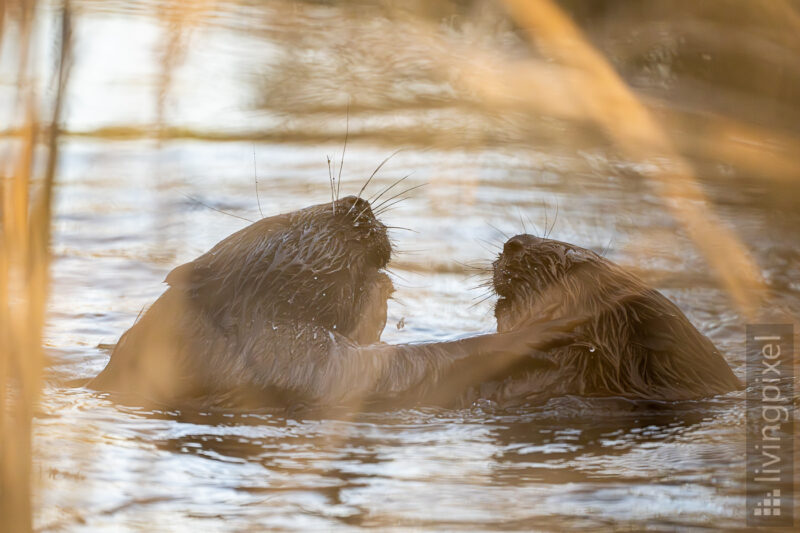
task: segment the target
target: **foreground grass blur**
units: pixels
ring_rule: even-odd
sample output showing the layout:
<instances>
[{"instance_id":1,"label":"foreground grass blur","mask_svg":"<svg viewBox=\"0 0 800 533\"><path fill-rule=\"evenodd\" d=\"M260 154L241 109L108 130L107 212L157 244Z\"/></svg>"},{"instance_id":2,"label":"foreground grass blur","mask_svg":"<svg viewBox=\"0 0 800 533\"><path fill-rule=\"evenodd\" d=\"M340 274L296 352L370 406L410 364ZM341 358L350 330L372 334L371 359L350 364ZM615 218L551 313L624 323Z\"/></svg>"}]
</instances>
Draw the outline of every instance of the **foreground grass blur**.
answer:
<instances>
[{"instance_id":1,"label":"foreground grass blur","mask_svg":"<svg viewBox=\"0 0 800 533\"><path fill-rule=\"evenodd\" d=\"M52 97L44 109L39 105L36 92L30 81L30 62L34 19L38 7L32 0L15 3L0 3L0 42L18 52L17 100L21 124L20 133L7 149L0 190L2 210L0 241L0 514L4 531L26 531L32 529L32 423L41 390L43 372L46 362L42 347L42 341L49 282L51 209L57 157L59 123L68 73L68 56L70 37L70 13L68 3L61 11L56 70L53 79ZM37 165L36 151L40 149L46 150L42 165ZM40 120L40 114L48 111L52 114L48 120Z\"/></svg>"},{"instance_id":2,"label":"foreground grass blur","mask_svg":"<svg viewBox=\"0 0 800 533\"><path fill-rule=\"evenodd\" d=\"M68 4L0 0L0 47L16 64L14 122L0 125L6 141L2 164L0 254L0 515L11 530L31 528L31 425L46 363L41 347L48 290L50 227L59 135L121 139L142 138L166 141L178 138L318 142L345 135L319 125L352 113L351 140L448 148L539 145L573 151L601 146L618 159L611 173L631 168L665 202L744 316L754 311L762 285L757 268L741 241L719 220L704 192L703 179L755 179L767 192L765 210L774 205L795 207L799 181L800 68L795 61L800 50L798 2L783 0L767 2L599 1L512 0L452 2L348 2L278 1L268 3L163 0L143 3L80 1L77 17L116 8L125 16L144 15L157 21L164 34L157 45L152 124L105 124L92 129L60 125L69 61L70 10ZM278 45L267 60L250 50L256 74L252 81L256 110L279 117L279 127L230 128L221 123L208 127L172 122L170 97L186 58L206 44L191 33L216 26L229 27L243 36ZM56 73L47 90L32 82L37 45L33 29L55 7L60 17Z\"/></svg>"}]
</instances>

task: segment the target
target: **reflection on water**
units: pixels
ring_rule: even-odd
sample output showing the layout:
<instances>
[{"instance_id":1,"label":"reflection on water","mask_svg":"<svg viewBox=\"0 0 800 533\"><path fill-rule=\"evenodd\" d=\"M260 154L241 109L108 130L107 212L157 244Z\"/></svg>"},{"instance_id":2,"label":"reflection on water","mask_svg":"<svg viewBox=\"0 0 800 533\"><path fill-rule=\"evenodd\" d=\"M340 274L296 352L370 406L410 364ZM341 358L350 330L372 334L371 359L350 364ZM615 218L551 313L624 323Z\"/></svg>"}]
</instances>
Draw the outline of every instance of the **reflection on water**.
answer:
<instances>
[{"instance_id":1,"label":"reflection on water","mask_svg":"<svg viewBox=\"0 0 800 533\"><path fill-rule=\"evenodd\" d=\"M361 414L333 419L294 419L275 412L148 412L63 382L94 376L109 358L106 349L161 292L166 272L201 253L246 223L206 208L186 196L246 218L258 217L253 163L255 153L261 208L268 215L328 200L326 155L339 154L350 100L350 137L341 194L355 192L383 158L398 147L407 147L386 165L369 189L377 191L413 170L407 186L427 184L384 216L387 224L417 231L393 230L399 252L391 264L398 292L390 303L386 342L412 342L494 329L491 299L485 301L466 263L491 260L504 234L551 229L553 237L603 251L667 294L724 353L738 377L744 377L744 320L664 201L638 176L648 165L670 167L669 159L634 163L621 159L600 134L563 109L516 108L501 87L480 93L468 65L484 68L500 50L508 60L528 53L520 32L498 6L484 1L417 9L367 3L203 2L191 9L180 4L81 2L67 130L74 132L63 143L55 217L54 284L46 343L53 361L35 432L36 466L42 480L36 522L41 528L92 529L122 525L134 529L343 529L352 527L470 529L742 527L744 507L744 395L740 392L702 402L670 405L560 398L534 409L499 411L485 403L460 411L424 410ZM775 136L765 139L763 176L750 159L719 160L727 145L703 145L690 161L703 171L702 185L722 223L734 229L765 277L767 306L799 316L797 215L789 181L779 194L771 181L797 169L778 164L792 137L783 124L764 123ZM682 146L732 125L698 111L709 107L690 86L697 67L685 58L720 44L686 43L667 31L646 53L622 46L610 22L591 34L599 44L629 51L626 76L673 107L663 115ZM740 81L740 101L752 103L760 88ZM693 14L696 24L718 24L709 13ZM734 86L721 69L711 84ZM581 21L602 15L572 7ZM747 120L748 108L725 120ZM736 122L748 142L753 131ZM702 33L692 25L685 30L698 39ZM535 63L542 77L552 67ZM692 129L702 119L709 130ZM670 24L664 12L656 25Z\"/></svg>"},{"instance_id":2,"label":"reflection on water","mask_svg":"<svg viewBox=\"0 0 800 533\"><path fill-rule=\"evenodd\" d=\"M111 343L163 289L161 281L172 266L195 256L245 223L186 201L185 193L243 216L257 216L252 175L252 144L170 143L162 149L80 141L65 146L64 177L59 197L56 284L48 339L55 360L53 384L47 388L37 433L44 487L39 524L85 524L91 528L121 523L233 529L249 527L334 529L351 527L502 528L574 527L711 525L737 528L743 513L743 393L677 406L564 398L529 411L498 412L488 404L461 411L426 410L365 414L333 420L293 420L280 413L236 413L146 412L114 403L101 394L58 386L55 380L92 376L102 368L109 354L97 345ZM520 214L540 226L553 223L555 204L559 211L553 236L600 249L611 243L609 255L639 272L663 290L723 350L738 376L743 377L742 320L710 277L685 236L660 229L672 223L656 199L629 194L637 185L618 177L601 181L571 173L567 158L545 163L545 155L528 153L411 151L399 154L373 186L379 190L410 169L418 170L408 185L431 182L385 217L390 225L416 228L419 233L395 232L399 253L393 267L399 292L390 303L387 342L418 341L495 328L490 300L474 306L480 292L470 270L458 263L491 258L503 232L520 230ZM338 148L332 144L313 147L258 145L257 151L262 209L269 214L324 200L328 194L323 155ZM783 291L778 301L798 312L798 290L785 288L794 267L780 259L795 231L757 210L736 209L726 218L737 227ZM356 144L349 147L342 190L355 190L386 151ZM102 161L117 149L124 171L138 179L119 181ZM156 178L147 162L162 170ZM394 327L404 317L404 329Z\"/></svg>"}]
</instances>

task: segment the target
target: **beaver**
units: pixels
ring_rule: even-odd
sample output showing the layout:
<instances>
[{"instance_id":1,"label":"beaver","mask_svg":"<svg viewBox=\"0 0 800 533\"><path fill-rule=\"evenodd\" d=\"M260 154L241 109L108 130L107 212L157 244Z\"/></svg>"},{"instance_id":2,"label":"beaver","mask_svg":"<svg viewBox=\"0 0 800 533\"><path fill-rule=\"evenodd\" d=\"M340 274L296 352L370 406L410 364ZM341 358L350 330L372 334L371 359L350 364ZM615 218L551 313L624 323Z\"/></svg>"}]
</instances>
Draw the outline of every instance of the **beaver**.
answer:
<instances>
[{"instance_id":1,"label":"beaver","mask_svg":"<svg viewBox=\"0 0 800 533\"><path fill-rule=\"evenodd\" d=\"M466 389L493 373L515 366L539 366L538 351L570 341L575 319L540 322L534 321L517 331L483 335L447 342L393 345L379 343L386 321L387 300L394 289L385 271L393 250L385 225L376 218L368 201L356 196L350 196L259 220L222 240L203 255L172 270L165 279L169 287L119 339L104 370L88 384L91 388L127 393L163 404L201 401L202 405L285 407L296 405L331 406L453 404Z\"/></svg>"},{"instance_id":2,"label":"beaver","mask_svg":"<svg viewBox=\"0 0 800 533\"><path fill-rule=\"evenodd\" d=\"M696 399L741 389L742 385L713 343L696 329L676 305L637 277L599 254L569 243L524 234L509 238L498 257L492 264L492 286L498 297L495 307L498 333L516 331L532 321L550 320L579 314L588 317L586 322L576 328L577 341L547 350L552 365L516 381L511 380L494 392L501 397L524 396L531 401L542 400L559 395L606 396L669 401Z\"/></svg>"}]
</instances>

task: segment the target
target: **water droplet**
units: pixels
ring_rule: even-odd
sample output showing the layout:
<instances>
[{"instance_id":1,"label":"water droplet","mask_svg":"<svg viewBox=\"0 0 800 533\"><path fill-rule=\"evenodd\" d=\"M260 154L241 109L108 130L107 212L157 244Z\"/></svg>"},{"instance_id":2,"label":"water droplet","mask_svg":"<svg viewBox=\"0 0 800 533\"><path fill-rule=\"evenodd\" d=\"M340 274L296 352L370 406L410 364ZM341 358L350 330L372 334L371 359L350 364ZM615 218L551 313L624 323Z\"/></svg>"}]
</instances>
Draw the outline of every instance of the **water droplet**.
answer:
<instances>
[{"instance_id":1,"label":"water droplet","mask_svg":"<svg viewBox=\"0 0 800 533\"><path fill-rule=\"evenodd\" d=\"M589 351L593 353L597 349L593 345L589 347Z\"/></svg>"}]
</instances>

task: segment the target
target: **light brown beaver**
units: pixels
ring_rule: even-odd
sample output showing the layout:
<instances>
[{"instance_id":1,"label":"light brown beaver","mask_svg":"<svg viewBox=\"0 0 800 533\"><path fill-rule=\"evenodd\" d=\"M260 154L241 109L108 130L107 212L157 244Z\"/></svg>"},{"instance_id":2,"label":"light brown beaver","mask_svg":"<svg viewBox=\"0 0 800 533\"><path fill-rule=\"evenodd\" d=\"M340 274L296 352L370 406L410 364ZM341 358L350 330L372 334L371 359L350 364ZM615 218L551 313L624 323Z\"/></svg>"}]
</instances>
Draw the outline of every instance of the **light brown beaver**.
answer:
<instances>
[{"instance_id":1,"label":"light brown beaver","mask_svg":"<svg viewBox=\"0 0 800 533\"><path fill-rule=\"evenodd\" d=\"M202 256L173 270L165 279L169 287L119 340L105 369L88 385L93 388L128 393L171 405L192 399L206 405L225 404L267 406L319 405L326 406L377 404L388 406L458 403L461 393L493 371L515 365L536 367L542 363L529 355L571 339L565 331L576 322L572 319L530 324L518 331L479 336L450 342L401 345L380 344L379 339L386 320L386 302L393 288L384 270L393 252L386 228L374 215L368 201L353 196L260 220L224 239Z\"/></svg>"},{"instance_id":2,"label":"light brown beaver","mask_svg":"<svg viewBox=\"0 0 800 533\"><path fill-rule=\"evenodd\" d=\"M679 308L664 296L624 269L592 251L564 242L522 234L509 239L493 265L493 287L499 298L494 309L499 333L516 331L533 322L580 315L589 319L575 330L581 340L547 350L552 366L518 379L499 384L493 395L500 399L523 398L534 401L560 395L611 396L669 401L702 398L743 388L741 384L713 343L693 326Z\"/></svg>"}]
</instances>

